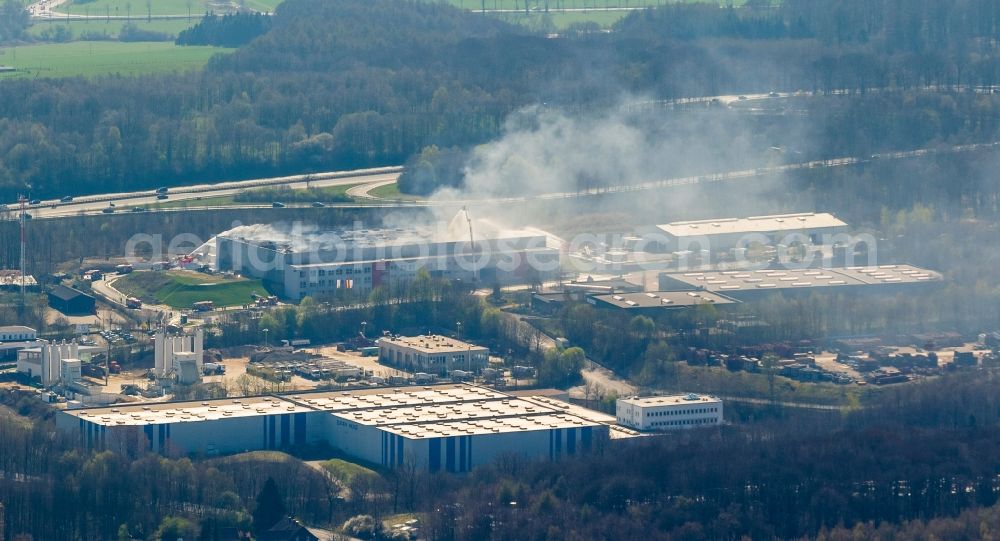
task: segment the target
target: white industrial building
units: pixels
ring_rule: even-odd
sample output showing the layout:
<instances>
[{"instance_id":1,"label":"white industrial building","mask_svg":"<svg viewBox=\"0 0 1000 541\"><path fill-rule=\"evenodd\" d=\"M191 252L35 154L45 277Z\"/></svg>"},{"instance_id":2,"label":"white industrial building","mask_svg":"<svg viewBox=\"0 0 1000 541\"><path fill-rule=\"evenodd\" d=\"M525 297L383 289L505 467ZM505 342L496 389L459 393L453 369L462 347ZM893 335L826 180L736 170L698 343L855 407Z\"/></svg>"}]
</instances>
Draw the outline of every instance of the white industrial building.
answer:
<instances>
[{"instance_id":1,"label":"white industrial building","mask_svg":"<svg viewBox=\"0 0 1000 541\"><path fill-rule=\"evenodd\" d=\"M484 225L476 220L477 227L471 232L464 220L443 232L428 227L324 230L301 228L282 229L275 226L242 226L218 235L215 240L213 263L218 271L231 271L261 279L269 290L286 299L299 300L306 296L323 297L347 293L366 294L376 287L405 284L413 280L422 269L434 277L493 285L528 284L558 277L560 254L558 242L542 232L526 230L510 231Z\"/></svg>"},{"instance_id":2,"label":"white industrial building","mask_svg":"<svg viewBox=\"0 0 1000 541\"><path fill-rule=\"evenodd\" d=\"M30 378L38 377L43 385L52 385L59 382L64 372L62 360L89 361L92 355L103 350L97 346L83 346L73 342L52 342L40 341L37 346L20 349L17 353L17 371L25 374Z\"/></svg>"},{"instance_id":3,"label":"white industrial building","mask_svg":"<svg viewBox=\"0 0 1000 541\"><path fill-rule=\"evenodd\" d=\"M848 227L846 223L829 213L799 213L789 214L675 222L656 226L651 236L667 251L719 252L739 248L745 248L750 244L776 245L797 240L803 243L819 244L824 240L823 236L847 231Z\"/></svg>"},{"instance_id":4,"label":"white industrial building","mask_svg":"<svg viewBox=\"0 0 1000 541\"><path fill-rule=\"evenodd\" d=\"M30 347L36 347L41 344L37 339L37 334L36 330L25 326L0 326L0 359L5 361L16 360L18 351Z\"/></svg>"},{"instance_id":5,"label":"white industrial building","mask_svg":"<svg viewBox=\"0 0 1000 541\"><path fill-rule=\"evenodd\" d=\"M82 379L82 362L80 359L64 358L60 360L60 381L66 384L70 384L78 381Z\"/></svg>"},{"instance_id":6,"label":"white industrial building","mask_svg":"<svg viewBox=\"0 0 1000 541\"><path fill-rule=\"evenodd\" d=\"M637 397L618 399L616 403L616 420L619 424L642 431L662 431L709 426L721 424L723 420L723 405L721 399L712 396L693 394L682 394L669 396Z\"/></svg>"},{"instance_id":7,"label":"white industrial building","mask_svg":"<svg viewBox=\"0 0 1000 541\"><path fill-rule=\"evenodd\" d=\"M18 342L35 341L37 337L37 332L35 329L25 326L0 326L0 342Z\"/></svg>"},{"instance_id":8,"label":"white industrial building","mask_svg":"<svg viewBox=\"0 0 1000 541\"><path fill-rule=\"evenodd\" d=\"M180 334L168 334L162 329L156 332L154 336L154 373L160 377L173 373L177 374L180 378L182 383L192 383L202 371L204 334L200 327L191 332L187 332Z\"/></svg>"},{"instance_id":9,"label":"white industrial building","mask_svg":"<svg viewBox=\"0 0 1000 541\"><path fill-rule=\"evenodd\" d=\"M454 370L477 371L487 367L489 358L489 349L440 335L424 335L412 337L388 336L378 339L379 357L380 362L402 368L409 371L416 371L437 374L444 374Z\"/></svg>"},{"instance_id":10,"label":"white industrial building","mask_svg":"<svg viewBox=\"0 0 1000 541\"><path fill-rule=\"evenodd\" d=\"M613 417L544 397L516 397L487 388L466 384L440 385L316 392L193 402L132 404L61 411L57 417L57 427L78 437L82 445L119 451L140 451L144 449L167 454L220 454L325 443L359 460L391 468L407 463L431 471L464 472L509 453L527 457L554 459L564 455L573 455L601 445L610 438L635 434L613 427Z\"/></svg>"}]
</instances>

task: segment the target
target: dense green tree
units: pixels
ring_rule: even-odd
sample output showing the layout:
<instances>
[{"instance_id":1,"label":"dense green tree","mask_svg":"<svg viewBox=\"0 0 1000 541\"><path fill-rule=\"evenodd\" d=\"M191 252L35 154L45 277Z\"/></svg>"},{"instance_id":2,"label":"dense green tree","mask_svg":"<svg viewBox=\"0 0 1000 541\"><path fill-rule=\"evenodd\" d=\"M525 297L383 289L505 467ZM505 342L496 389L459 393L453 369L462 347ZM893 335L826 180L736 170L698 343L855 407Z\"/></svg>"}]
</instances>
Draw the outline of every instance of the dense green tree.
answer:
<instances>
[{"instance_id":1,"label":"dense green tree","mask_svg":"<svg viewBox=\"0 0 1000 541\"><path fill-rule=\"evenodd\" d=\"M286 508L282 497L273 478L269 477L260 492L257 496L253 513L253 526L254 530L260 532L268 529L286 516Z\"/></svg>"},{"instance_id":2,"label":"dense green tree","mask_svg":"<svg viewBox=\"0 0 1000 541\"><path fill-rule=\"evenodd\" d=\"M30 21L28 12L20 0L5 0L0 8L0 43L15 41L24 37L25 31Z\"/></svg>"}]
</instances>

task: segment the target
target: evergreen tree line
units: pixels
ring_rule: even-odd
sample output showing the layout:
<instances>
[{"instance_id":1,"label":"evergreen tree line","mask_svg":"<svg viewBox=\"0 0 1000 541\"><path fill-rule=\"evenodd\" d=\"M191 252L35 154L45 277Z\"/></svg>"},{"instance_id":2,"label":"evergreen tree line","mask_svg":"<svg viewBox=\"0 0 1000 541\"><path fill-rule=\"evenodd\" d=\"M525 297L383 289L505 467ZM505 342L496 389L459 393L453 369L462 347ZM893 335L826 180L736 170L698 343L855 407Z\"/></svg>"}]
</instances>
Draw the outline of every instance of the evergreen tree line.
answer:
<instances>
[{"instance_id":1,"label":"evergreen tree line","mask_svg":"<svg viewBox=\"0 0 1000 541\"><path fill-rule=\"evenodd\" d=\"M940 2L789 2L776 9L674 6L633 14L608 34L568 34L552 40L496 20L443 5L416 2L288 0L279 7L267 31L232 54L215 57L204 71L145 76L22 80L0 82L0 199L10 200L19 192L41 197L145 188L182 183L402 163L432 144L441 149L479 144L498 135L509 113L531 103L582 111L615 104L624 92L664 98L773 90L866 91L883 88L995 84L1000 69L987 32L996 8L986 1L958 3L939 21ZM196 32L250 36L251 19L218 19ZM843 28L854 28L865 18L867 40L849 36L829 42L826 28L840 19ZM914 134L902 129L898 139L885 139L887 146L903 146ZM927 46L910 44L914 31ZM936 129L932 120L918 134ZM803 30L766 31L773 26Z\"/></svg>"},{"instance_id":2,"label":"evergreen tree line","mask_svg":"<svg viewBox=\"0 0 1000 541\"><path fill-rule=\"evenodd\" d=\"M271 16L261 13L236 13L219 16L214 14L205 15L194 27L181 31L176 40L177 45L209 45L227 47L239 47L268 31L271 26Z\"/></svg>"}]
</instances>

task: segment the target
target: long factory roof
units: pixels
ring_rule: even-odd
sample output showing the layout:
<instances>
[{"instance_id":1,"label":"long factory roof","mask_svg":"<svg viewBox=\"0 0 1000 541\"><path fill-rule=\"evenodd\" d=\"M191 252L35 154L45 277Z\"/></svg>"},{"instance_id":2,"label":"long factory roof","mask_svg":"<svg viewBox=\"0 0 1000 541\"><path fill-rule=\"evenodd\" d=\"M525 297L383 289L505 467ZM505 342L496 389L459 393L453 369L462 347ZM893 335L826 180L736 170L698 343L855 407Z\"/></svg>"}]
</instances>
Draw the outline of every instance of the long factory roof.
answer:
<instances>
[{"instance_id":1,"label":"long factory roof","mask_svg":"<svg viewBox=\"0 0 1000 541\"><path fill-rule=\"evenodd\" d=\"M507 433L525 431L570 428L595 427L600 424L578 417L566 414L554 413L544 413L536 415L501 418L486 418L467 420L446 421L415 424L393 425L382 427L383 430L412 439L420 439L467 435L481 435L495 433Z\"/></svg>"},{"instance_id":2,"label":"long factory roof","mask_svg":"<svg viewBox=\"0 0 1000 541\"><path fill-rule=\"evenodd\" d=\"M140 425L185 422L194 422L227 418L309 412L315 410L275 396L258 396L252 397L198 401L118 404L113 406L64 410L68 414L105 426Z\"/></svg>"},{"instance_id":3,"label":"long factory roof","mask_svg":"<svg viewBox=\"0 0 1000 541\"><path fill-rule=\"evenodd\" d=\"M297 229L268 226L249 225L237 227L219 234L217 238L270 248L280 251L348 251L357 248L416 246L443 243L464 243L468 241L467 229L463 225L458 232L442 231L434 227L415 225L405 228L387 228L355 229L345 228L325 229L305 227ZM546 233L535 230L505 230L488 227L480 222L476 222L474 241L478 243L489 243L501 240L546 238Z\"/></svg>"},{"instance_id":4,"label":"long factory roof","mask_svg":"<svg viewBox=\"0 0 1000 541\"><path fill-rule=\"evenodd\" d=\"M799 213L779 215L757 216L745 218L734 218L676 222L655 226L659 229L675 237L719 235L728 234L763 233L809 229L836 228L847 227L846 223L829 213Z\"/></svg>"},{"instance_id":5,"label":"long factory roof","mask_svg":"<svg viewBox=\"0 0 1000 541\"><path fill-rule=\"evenodd\" d=\"M709 271L669 273L665 276L682 283L687 287L725 294L734 292L759 290L872 285L911 284L942 281L942 277L939 273L904 264L862 267L785 269L777 270Z\"/></svg>"},{"instance_id":6,"label":"long factory roof","mask_svg":"<svg viewBox=\"0 0 1000 541\"><path fill-rule=\"evenodd\" d=\"M181 402L142 403L70 410L64 413L105 426L139 425L217 420L225 418L312 412L325 412L356 424L372 426L403 436L416 439L456 435L477 434L591 426L614 423L613 417L544 397L514 397L489 389L467 384L445 384L441 385L293 393L283 395Z\"/></svg>"},{"instance_id":7,"label":"long factory roof","mask_svg":"<svg viewBox=\"0 0 1000 541\"><path fill-rule=\"evenodd\" d=\"M665 309L690 307L702 304L733 304L733 300L717 294L709 292L679 291L657 291L659 292L626 293L599 295L591 296L596 301L624 309L661 308Z\"/></svg>"}]
</instances>

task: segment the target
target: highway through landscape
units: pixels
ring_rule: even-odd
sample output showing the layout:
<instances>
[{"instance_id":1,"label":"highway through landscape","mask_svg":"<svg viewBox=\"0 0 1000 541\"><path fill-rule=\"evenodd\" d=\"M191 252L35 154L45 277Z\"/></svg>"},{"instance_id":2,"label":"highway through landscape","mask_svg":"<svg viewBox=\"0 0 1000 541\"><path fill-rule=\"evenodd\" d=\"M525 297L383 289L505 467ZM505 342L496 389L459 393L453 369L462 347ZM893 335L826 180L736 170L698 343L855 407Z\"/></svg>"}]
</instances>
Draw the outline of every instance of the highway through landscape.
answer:
<instances>
[{"instance_id":1,"label":"highway through landscape","mask_svg":"<svg viewBox=\"0 0 1000 541\"><path fill-rule=\"evenodd\" d=\"M859 157L846 157L817 160L741 170L672 178L568 192L557 192L519 196L470 199L403 200L395 197L380 197L371 193L374 189L394 184L403 170L402 165L349 171L328 172L175 187L169 189L165 199L153 190L81 196L69 201L47 200L25 207L31 218L59 218L84 215L104 215L112 209L117 213L128 212L138 206L149 212L179 212L239 209L272 208L272 203L214 205L198 204L199 200L229 196L251 189L278 186L299 189L338 186L351 186L346 192L355 202L329 203L324 206L334 208L394 208L488 204L515 204L531 201L564 199L669 188L696 184L744 180L799 170L850 166L879 161L919 158L935 154L1000 150L999 142L994 142L892 152ZM742 103L814 95L802 91L735 94L632 102L625 104L625 108L717 103L726 106ZM311 203L284 203L284 209L310 207ZM987 93L996 91L991 87L970 87L964 90ZM154 205L189 200L190 206L169 205L160 207ZM18 203L8 203L8 210L16 210Z\"/></svg>"},{"instance_id":2,"label":"highway through landscape","mask_svg":"<svg viewBox=\"0 0 1000 541\"><path fill-rule=\"evenodd\" d=\"M116 212L129 212L132 208L176 201L189 201L193 203L200 199L231 196L249 189L272 187L287 187L291 189L299 189L351 185L362 183L394 182L403 167L384 167L351 171L308 174L187 186L170 188L164 199L154 190L81 196L65 202L60 200L45 200L33 205L27 205L26 210L34 218L55 218L91 214L102 214L106 208L114 208ZM271 207L267 205L238 205L249 208ZM8 203L8 209L17 209L17 203ZM152 209L148 210L182 210L186 209ZM197 207L203 209L212 207Z\"/></svg>"},{"instance_id":3,"label":"highway through landscape","mask_svg":"<svg viewBox=\"0 0 1000 541\"><path fill-rule=\"evenodd\" d=\"M200 199L229 196L254 188L286 186L292 189L304 189L308 187L353 186L346 193L357 198L359 202L326 204L333 208L391 208L493 204L514 204L534 201L555 200L662 189L706 183L745 180L763 176L801 170L851 166L880 161L918 158L937 154L1000 150L1000 141L994 142L876 154L863 157L844 157L717 173L664 179L634 184L602 187L570 192L556 192L521 196L471 199L431 200L415 200L409 201L387 198L378 198L371 194L372 189L394 183L404 168L388 167L362 170L301 175L170 188L167 201L191 201L194 205ZM86 196L77 198L70 202L44 201L26 208L33 218L56 218L83 215L102 215L112 202L116 212L129 212L133 207L161 203L155 191L136 192ZM271 204L234 204L222 206L198 206L167 208L151 208L146 212L173 212L236 209L272 208ZM298 208L309 207L310 203L286 204L284 208ZM9 208L16 208L16 204L10 204Z\"/></svg>"}]
</instances>

